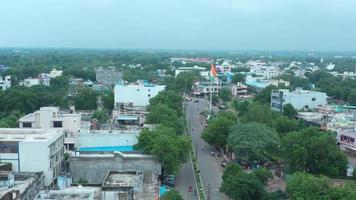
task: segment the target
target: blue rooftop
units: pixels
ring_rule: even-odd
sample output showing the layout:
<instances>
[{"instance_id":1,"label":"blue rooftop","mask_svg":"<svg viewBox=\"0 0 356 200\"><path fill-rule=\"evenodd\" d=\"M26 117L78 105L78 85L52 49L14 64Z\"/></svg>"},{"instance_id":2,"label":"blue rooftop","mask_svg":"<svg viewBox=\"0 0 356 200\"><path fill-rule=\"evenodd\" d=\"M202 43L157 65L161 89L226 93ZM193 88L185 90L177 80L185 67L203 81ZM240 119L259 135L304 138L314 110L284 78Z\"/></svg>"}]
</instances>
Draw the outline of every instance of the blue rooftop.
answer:
<instances>
[{"instance_id":1,"label":"blue rooftop","mask_svg":"<svg viewBox=\"0 0 356 200\"><path fill-rule=\"evenodd\" d=\"M267 87L270 83L269 81L265 80L248 80L250 81L246 81L245 84L249 86L260 88L264 88Z\"/></svg>"},{"instance_id":2,"label":"blue rooftop","mask_svg":"<svg viewBox=\"0 0 356 200\"><path fill-rule=\"evenodd\" d=\"M103 151L117 151L126 152L130 152L134 150L133 147L134 146L106 146L104 147L83 147L79 148L79 151L88 151L88 152L92 151L96 152Z\"/></svg>"}]
</instances>

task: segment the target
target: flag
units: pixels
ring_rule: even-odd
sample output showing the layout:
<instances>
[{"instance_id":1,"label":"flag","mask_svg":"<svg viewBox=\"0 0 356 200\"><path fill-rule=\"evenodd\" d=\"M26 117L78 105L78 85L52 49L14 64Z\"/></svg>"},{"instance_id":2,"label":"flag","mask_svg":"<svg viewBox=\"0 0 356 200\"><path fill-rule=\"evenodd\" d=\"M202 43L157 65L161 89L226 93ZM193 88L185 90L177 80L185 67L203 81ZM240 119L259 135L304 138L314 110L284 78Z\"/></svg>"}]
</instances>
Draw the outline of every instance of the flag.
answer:
<instances>
[{"instance_id":1,"label":"flag","mask_svg":"<svg viewBox=\"0 0 356 200\"><path fill-rule=\"evenodd\" d=\"M211 64L210 77L212 80L216 78L217 76L217 72L215 66L212 64Z\"/></svg>"}]
</instances>

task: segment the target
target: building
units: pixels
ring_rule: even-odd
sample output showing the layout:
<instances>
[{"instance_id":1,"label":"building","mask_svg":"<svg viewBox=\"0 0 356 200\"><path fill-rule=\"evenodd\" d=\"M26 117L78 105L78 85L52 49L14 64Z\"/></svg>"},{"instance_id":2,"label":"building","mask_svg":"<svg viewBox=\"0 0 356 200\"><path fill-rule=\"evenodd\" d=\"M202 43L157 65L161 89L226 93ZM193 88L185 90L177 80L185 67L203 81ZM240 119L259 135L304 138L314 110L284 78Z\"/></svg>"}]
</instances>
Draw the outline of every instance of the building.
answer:
<instances>
[{"instance_id":1,"label":"building","mask_svg":"<svg viewBox=\"0 0 356 200\"><path fill-rule=\"evenodd\" d=\"M19 85L27 87L31 87L35 85L39 85L41 83L39 78L28 78L24 79L21 83L20 81Z\"/></svg>"},{"instance_id":2,"label":"building","mask_svg":"<svg viewBox=\"0 0 356 200\"><path fill-rule=\"evenodd\" d=\"M69 112L60 111L58 107L41 107L40 110L36 111L25 116L19 119L19 128L33 128L52 129L50 128L60 129L64 132L66 137L65 140L65 146L67 150L72 150L75 146L75 138L79 139L79 135L81 126L81 114L74 113L74 108Z\"/></svg>"},{"instance_id":3,"label":"building","mask_svg":"<svg viewBox=\"0 0 356 200\"><path fill-rule=\"evenodd\" d=\"M231 84L230 89L232 95L236 97L239 96L248 94L247 93L248 87L242 83L240 82L236 83L238 84Z\"/></svg>"},{"instance_id":4,"label":"building","mask_svg":"<svg viewBox=\"0 0 356 200\"><path fill-rule=\"evenodd\" d=\"M63 71L62 70L58 70L54 69L49 72L51 73L41 73L40 72L39 77L41 84L49 86L50 84L50 79L55 78L62 75L63 73Z\"/></svg>"},{"instance_id":5,"label":"building","mask_svg":"<svg viewBox=\"0 0 356 200\"><path fill-rule=\"evenodd\" d=\"M109 171L106 176L103 183L101 188L102 190L102 200L114 200L118 199L133 200L154 200L158 199L159 193L159 188L158 181L157 177L146 177L142 171L134 171L127 170L123 171Z\"/></svg>"},{"instance_id":6,"label":"building","mask_svg":"<svg viewBox=\"0 0 356 200\"><path fill-rule=\"evenodd\" d=\"M4 91L9 88L11 87L11 76L5 76L3 79L0 75L0 91Z\"/></svg>"},{"instance_id":7,"label":"building","mask_svg":"<svg viewBox=\"0 0 356 200\"><path fill-rule=\"evenodd\" d=\"M36 200L102 200L101 195L101 188L99 187L85 187L79 186L77 187L73 187L67 188L63 190L50 190L42 191L33 199Z\"/></svg>"},{"instance_id":8,"label":"building","mask_svg":"<svg viewBox=\"0 0 356 200\"><path fill-rule=\"evenodd\" d=\"M111 86L117 83L122 80L123 76L122 72L118 70L114 67L102 68L104 67L98 67L100 68L96 69L96 81L102 84L107 86Z\"/></svg>"},{"instance_id":9,"label":"building","mask_svg":"<svg viewBox=\"0 0 356 200\"><path fill-rule=\"evenodd\" d=\"M290 92L289 90L283 89L276 90L272 90L271 97L271 109L277 111L282 111L284 105L289 104L290 104L297 110L305 110L314 109L320 106L326 105L327 103L327 97L326 93L319 92L306 90L302 90L301 88L297 88L295 91Z\"/></svg>"},{"instance_id":10,"label":"building","mask_svg":"<svg viewBox=\"0 0 356 200\"><path fill-rule=\"evenodd\" d=\"M33 200L36 195L42 190L44 189L44 176L42 172L34 172L36 173L28 172L0 172L0 200Z\"/></svg>"},{"instance_id":11,"label":"building","mask_svg":"<svg viewBox=\"0 0 356 200\"><path fill-rule=\"evenodd\" d=\"M70 172L73 178L73 182L76 183L79 179L83 179L87 180L89 184L101 184L103 183L108 172L118 170L116 171L125 170L142 171L144 175L148 180L151 177L158 177L161 173L161 166L158 160L154 156L148 155L143 154L135 152L129 152L125 153L117 151L118 152L77 152L69 158L70 166Z\"/></svg>"},{"instance_id":12,"label":"building","mask_svg":"<svg viewBox=\"0 0 356 200\"><path fill-rule=\"evenodd\" d=\"M110 147L131 147L138 143L138 138L140 131L140 129L136 128L138 129L126 130L95 130L85 131L81 132L80 137L80 149L91 148Z\"/></svg>"},{"instance_id":13,"label":"building","mask_svg":"<svg viewBox=\"0 0 356 200\"><path fill-rule=\"evenodd\" d=\"M194 94L200 96L209 96L210 92L214 94L217 94L220 90L222 88L222 84L221 81L215 81L211 83L211 81L203 81L199 82L196 82L193 86Z\"/></svg>"},{"instance_id":14,"label":"building","mask_svg":"<svg viewBox=\"0 0 356 200\"><path fill-rule=\"evenodd\" d=\"M127 85L123 84L116 84L114 90L115 107L117 108L121 106L136 107L145 107L149 105L149 100L154 97L160 92L164 90L166 86L164 85L157 85L149 83L146 81L139 81L135 84L131 84Z\"/></svg>"},{"instance_id":15,"label":"building","mask_svg":"<svg viewBox=\"0 0 356 200\"><path fill-rule=\"evenodd\" d=\"M50 186L55 181L58 174L62 168L62 163L64 155L64 132L60 129L46 129L12 128L0 128L0 162L9 162L12 166L12 171L17 172L34 172L43 171L45 178L44 182L46 186Z\"/></svg>"},{"instance_id":16,"label":"building","mask_svg":"<svg viewBox=\"0 0 356 200\"><path fill-rule=\"evenodd\" d=\"M197 71L201 72L206 71L206 68L197 66L193 66L195 67L179 67L179 68L175 70L175 77L176 77L182 72L192 72Z\"/></svg>"},{"instance_id":17,"label":"building","mask_svg":"<svg viewBox=\"0 0 356 200\"><path fill-rule=\"evenodd\" d=\"M350 151L355 152L356 150L356 142L355 144L356 136L356 128L352 129L342 129L337 132L337 139L340 145L341 149L343 149L347 151Z\"/></svg>"}]
</instances>

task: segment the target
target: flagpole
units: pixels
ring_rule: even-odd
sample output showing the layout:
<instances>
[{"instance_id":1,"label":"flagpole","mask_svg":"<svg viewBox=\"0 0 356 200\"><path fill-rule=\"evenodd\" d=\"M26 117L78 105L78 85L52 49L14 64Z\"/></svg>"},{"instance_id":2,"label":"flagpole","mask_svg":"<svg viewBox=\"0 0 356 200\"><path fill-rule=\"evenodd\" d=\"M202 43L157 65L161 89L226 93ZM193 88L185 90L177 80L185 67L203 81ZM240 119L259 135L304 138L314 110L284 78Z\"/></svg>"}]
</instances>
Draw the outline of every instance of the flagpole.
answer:
<instances>
[{"instance_id":1,"label":"flagpole","mask_svg":"<svg viewBox=\"0 0 356 200\"><path fill-rule=\"evenodd\" d=\"M213 79L211 77L210 84L210 97L209 112L209 119L211 117L212 111L212 83Z\"/></svg>"}]
</instances>

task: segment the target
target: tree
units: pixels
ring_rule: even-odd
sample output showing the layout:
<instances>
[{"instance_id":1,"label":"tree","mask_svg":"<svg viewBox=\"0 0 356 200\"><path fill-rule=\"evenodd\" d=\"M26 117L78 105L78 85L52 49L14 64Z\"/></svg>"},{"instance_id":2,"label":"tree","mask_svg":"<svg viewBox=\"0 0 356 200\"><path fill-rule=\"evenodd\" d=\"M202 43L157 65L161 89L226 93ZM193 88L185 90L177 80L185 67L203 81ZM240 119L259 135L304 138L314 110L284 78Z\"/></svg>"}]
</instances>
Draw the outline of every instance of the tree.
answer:
<instances>
[{"instance_id":1,"label":"tree","mask_svg":"<svg viewBox=\"0 0 356 200\"><path fill-rule=\"evenodd\" d=\"M94 91L89 88L83 87L78 90L78 92L74 98L74 102L76 109L81 110L93 110L97 109L97 100L98 94Z\"/></svg>"},{"instance_id":2,"label":"tree","mask_svg":"<svg viewBox=\"0 0 356 200\"><path fill-rule=\"evenodd\" d=\"M179 92L190 92L192 90L193 82L195 78L194 72L180 72L176 78L175 78L173 87L174 87L175 90Z\"/></svg>"},{"instance_id":3,"label":"tree","mask_svg":"<svg viewBox=\"0 0 356 200\"><path fill-rule=\"evenodd\" d=\"M15 86L8 89L4 92L0 93L0 107L2 112L10 113L13 110L17 110L22 113L26 113L26 114L34 111L38 109L39 107L39 103L40 97L34 92L30 89L22 86Z\"/></svg>"},{"instance_id":4,"label":"tree","mask_svg":"<svg viewBox=\"0 0 356 200\"><path fill-rule=\"evenodd\" d=\"M213 105L216 105L219 101L218 95L214 94L212 94L212 99L211 100Z\"/></svg>"},{"instance_id":5,"label":"tree","mask_svg":"<svg viewBox=\"0 0 356 200\"><path fill-rule=\"evenodd\" d=\"M329 198L329 193L331 189L330 183L328 179L325 177L314 177L313 175L305 173L298 172L290 176L287 180L287 192L291 198L293 200L319 200L323 199L327 200L331 198Z\"/></svg>"},{"instance_id":6,"label":"tree","mask_svg":"<svg viewBox=\"0 0 356 200\"><path fill-rule=\"evenodd\" d=\"M331 133L327 132L322 132L314 128L301 129L302 130L289 133L283 140L282 144L283 148L283 154L286 161L291 172L299 171L311 173L316 174L322 174L333 177L338 176L342 176L346 175L347 164L348 164L347 158L339 149L336 144L336 139Z\"/></svg>"},{"instance_id":7,"label":"tree","mask_svg":"<svg viewBox=\"0 0 356 200\"><path fill-rule=\"evenodd\" d=\"M252 121L260 123L268 124L268 125L272 124L273 116L273 114L271 110L268 106L259 104L258 103L254 103L249 105L248 110L242 117L241 120L243 122L250 122Z\"/></svg>"},{"instance_id":8,"label":"tree","mask_svg":"<svg viewBox=\"0 0 356 200\"><path fill-rule=\"evenodd\" d=\"M249 109L249 103L250 102L246 101L233 100L232 104L235 110L239 117L243 116Z\"/></svg>"},{"instance_id":9,"label":"tree","mask_svg":"<svg viewBox=\"0 0 356 200\"><path fill-rule=\"evenodd\" d=\"M329 195L332 200L352 200L356 199L356 184L354 183L348 183L344 185L339 187L333 188Z\"/></svg>"},{"instance_id":10,"label":"tree","mask_svg":"<svg viewBox=\"0 0 356 200\"><path fill-rule=\"evenodd\" d=\"M165 126L173 128L176 134L182 134L183 132L183 120L177 116L177 114L175 110L171 109L168 105L164 104L157 104L149 107L149 113L146 118L147 123L156 124L161 124Z\"/></svg>"},{"instance_id":11,"label":"tree","mask_svg":"<svg viewBox=\"0 0 356 200\"><path fill-rule=\"evenodd\" d=\"M244 75L240 73L235 73L232 78L232 83L236 83L235 84L239 82L244 82L245 80L245 75Z\"/></svg>"},{"instance_id":12,"label":"tree","mask_svg":"<svg viewBox=\"0 0 356 200\"><path fill-rule=\"evenodd\" d=\"M105 91L105 92L101 94L101 97L103 104L104 109L111 111L114 109L114 92L111 90L107 91Z\"/></svg>"},{"instance_id":13,"label":"tree","mask_svg":"<svg viewBox=\"0 0 356 200\"><path fill-rule=\"evenodd\" d=\"M103 123L107 122L109 118L108 115L108 111L106 110L97 110L93 113L92 118L93 119L97 119L99 123Z\"/></svg>"},{"instance_id":14,"label":"tree","mask_svg":"<svg viewBox=\"0 0 356 200\"><path fill-rule=\"evenodd\" d=\"M298 113L291 104L287 104L283 106L283 113L282 111L283 115L284 115L289 118L291 119L295 119L294 118Z\"/></svg>"},{"instance_id":15,"label":"tree","mask_svg":"<svg viewBox=\"0 0 356 200\"><path fill-rule=\"evenodd\" d=\"M191 151L191 143L190 139L186 136L180 136L175 134L173 129L169 127L159 126L152 131L146 129L142 131L138 139L138 144L134 147L141 150L145 153L155 155L162 165L162 166L168 173L175 174L182 164L186 162L189 156L189 152Z\"/></svg>"},{"instance_id":16,"label":"tree","mask_svg":"<svg viewBox=\"0 0 356 200\"><path fill-rule=\"evenodd\" d=\"M225 102L226 102L231 100L231 90L230 92L229 88L222 88L221 90L220 88L219 94L218 96Z\"/></svg>"},{"instance_id":17,"label":"tree","mask_svg":"<svg viewBox=\"0 0 356 200\"><path fill-rule=\"evenodd\" d=\"M171 189L171 190L163 195L160 199L163 200L183 200L183 198L179 193L177 190L173 189Z\"/></svg>"},{"instance_id":18,"label":"tree","mask_svg":"<svg viewBox=\"0 0 356 200\"><path fill-rule=\"evenodd\" d=\"M182 116L183 112L182 107L183 99L181 95L175 91L173 90L167 90L159 92L159 94L152 98L151 98L149 102L150 102L149 109L152 107L153 107L160 104L165 104L170 108L176 111L177 115L180 117Z\"/></svg>"},{"instance_id":19,"label":"tree","mask_svg":"<svg viewBox=\"0 0 356 200\"><path fill-rule=\"evenodd\" d=\"M268 183L268 179L273 177L272 172L271 172L267 169L264 167L261 167L257 168L257 169L253 171L253 174L265 185L269 184Z\"/></svg>"},{"instance_id":20,"label":"tree","mask_svg":"<svg viewBox=\"0 0 356 200\"><path fill-rule=\"evenodd\" d=\"M256 95L255 96L253 100L262 104L268 104L269 106L271 99L271 94L272 90L277 89L279 88L273 85L269 85L271 86L268 86L261 91Z\"/></svg>"},{"instance_id":21,"label":"tree","mask_svg":"<svg viewBox=\"0 0 356 200\"><path fill-rule=\"evenodd\" d=\"M234 200L260 200L265 199L267 193L266 192L263 185L259 179L253 174L247 173L241 169L239 165L235 164L229 164L226 168L222 177L223 181L221 186L220 191L226 194L230 198Z\"/></svg>"},{"instance_id":22,"label":"tree","mask_svg":"<svg viewBox=\"0 0 356 200\"><path fill-rule=\"evenodd\" d=\"M230 133L228 139L228 145L232 148L238 158L244 159L248 161L265 161L270 159L273 155L277 153L279 144L279 139L277 134L270 128L263 124L258 123L254 122L249 122L251 123L238 124L234 126L230 129Z\"/></svg>"},{"instance_id":23,"label":"tree","mask_svg":"<svg viewBox=\"0 0 356 200\"><path fill-rule=\"evenodd\" d=\"M55 89L67 89L69 86L69 78L66 76L60 76L50 79L50 86Z\"/></svg>"},{"instance_id":24,"label":"tree","mask_svg":"<svg viewBox=\"0 0 356 200\"><path fill-rule=\"evenodd\" d=\"M299 128L299 126L298 121L290 119L284 116L280 116L274 121L273 122L273 126L277 131L280 135L280 136L284 136L288 133L293 131L297 131Z\"/></svg>"},{"instance_id":25,"label":"tree","mask_svg":"<svg viewBox=\"0 0 356 200\"><path fill-rule=\"evenodd\" d=\"M207 128L203 130L202 137L205 141L211 145L213 145L217 148L221 148L225 150L226 149L228 134L229 136L229 130L232 125L233 125L235 121L231 120L232 119L227 117L221 116L217 116L219 117L214 118L210 121L209 122Z\"/></svg>"}]
</instances>

